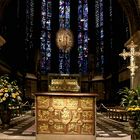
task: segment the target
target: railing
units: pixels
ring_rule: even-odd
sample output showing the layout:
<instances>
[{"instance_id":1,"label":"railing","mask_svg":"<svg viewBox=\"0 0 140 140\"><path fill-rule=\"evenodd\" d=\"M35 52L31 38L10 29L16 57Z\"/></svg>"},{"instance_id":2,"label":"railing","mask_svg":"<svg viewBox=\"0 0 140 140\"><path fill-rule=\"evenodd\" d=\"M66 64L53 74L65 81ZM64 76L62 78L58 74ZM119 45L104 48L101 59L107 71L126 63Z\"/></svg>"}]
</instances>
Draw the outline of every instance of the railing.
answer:
<instances>
[{"instance_id":1,"label":"railing","mask_svg":"<svg viewBox=\"0 0 140 140\"><path fill-rule=\"evenodd\" d=\"M26 102L21 104L21 105L12 106L9 108L11 112L11 118L18 117L24 114L26 111L31 109L31 106L27 100Z\"/></svg>"},{"instance_id":2,"label":"railing","mask_svg":"<svg viewBox=\"0 0 140 140\"><path fill-rule=\"evenodd\" d=\"M109 117L110 119L114 119L120 121L128 121L129 117L129 115L127 111L126 112L125 108L119 106L107 107L103 104L101 103L99 107L97 107L97 111L103 113L104 111L108 118Z\"/></svg>"},{"instance_id":3,"label":"railing","mask_svg":"<svg viewBox=\"0 0 140 140\"><path fill-rule=\"evenodd\" d=\"M120 121L128 121L129 117L129 115L127 111L122 107L118 106L114 106L116 107L109 107L107 111L107 115L109 118L114 119Z\"/></svg>"},{"instance_id":4,"label":"railing","mask_svg":"<svg viewBox=\"0 0 140 140\"><path fill-rule=\"evenodd\" d=\"M22 110L20 106L18 105L16 106L14 106L10 107L11 114L11 118L18 117L21 115L22 115Z\"/></svg>"}]
</instances>

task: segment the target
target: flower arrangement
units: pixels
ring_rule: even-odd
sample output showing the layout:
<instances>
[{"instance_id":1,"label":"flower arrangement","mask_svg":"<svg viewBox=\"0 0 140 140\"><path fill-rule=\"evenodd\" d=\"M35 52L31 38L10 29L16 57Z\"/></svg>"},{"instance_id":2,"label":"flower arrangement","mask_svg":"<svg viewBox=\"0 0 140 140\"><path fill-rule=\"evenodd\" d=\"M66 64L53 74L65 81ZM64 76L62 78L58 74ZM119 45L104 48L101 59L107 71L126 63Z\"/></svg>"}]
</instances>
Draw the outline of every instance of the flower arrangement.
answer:
<instances>
[{"instance_id":1,"label":"flower arrangement","mask_svg":"<svg viewBox=\"0 0 140 140\"><path fill-rule=\"evenodd\" d=\"M140 107L130 107L129 106L128 111L140 111Z\"/></svg>"},{"instance_id":2,"label":"flower arrangement","mask_svg":"<svg viewBox=\"0 0 140 140\"><path fill-rule=\"evenodd\" d=\"M126 87L125 88L120 90L119 92L122 97L121 100L122 98L121 103L121 105L125 107L128 112L130 117L129 119L129 123L133 130L132 132L132 136L134 140L138 138L139 138L140 134L140 87L138 87L135 89L130 89Z\"/></svg>"},{"instance_id":3,"label":"flower arrangement","mask_svg":"<svg viewBox=\"0 0 140 140\"><path fill-rule=\"evenodd\" d=\"M126 88L122 89L119 91L120 95L122 95L121 105L125 107L128 112L130 113L131 117L134 117L139 116L140 110L140 87L138 87L135 89L129 89L128 87L124 87ZM140 117L137 118L140 119Z\"/></svg>"},{"instance_id":4,"label":"flower arrangement","mask_svg":"<svg viewBox=\"0 0 140 140\"><path fill-rule=\"evenodd\" d=\"M9 108L20 104L22 100L21 97L21 92L17 84L17 81L16 80L12 81L11 81L9 76L7 75L3 75L5 76L0 76L0 106L3 106L4 108L8 107Z\"/></svg>"}]
</instances>

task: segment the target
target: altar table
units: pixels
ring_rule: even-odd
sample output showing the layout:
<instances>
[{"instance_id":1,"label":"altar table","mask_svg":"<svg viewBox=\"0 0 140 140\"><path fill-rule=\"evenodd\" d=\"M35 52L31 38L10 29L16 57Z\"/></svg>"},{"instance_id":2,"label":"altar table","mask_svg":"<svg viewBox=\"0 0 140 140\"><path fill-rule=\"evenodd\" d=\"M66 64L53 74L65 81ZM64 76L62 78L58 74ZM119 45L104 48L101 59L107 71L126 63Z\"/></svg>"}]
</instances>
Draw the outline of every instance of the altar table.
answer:
<instances>
[{"instance_id":1,"label":"altar table","mask_svg":"<svg viewBox=\"0 0 140 140\"><path fill-rule=\"evenodd\" d=\"M96 138L96 94L94 93L65 93L59 92L61 93L53 92L48 92L44 93L37 93L35 94L36 98L35 97L36 102L35 106L36 112L35 111L36 132L36 140L88 140L95 140Z\"/></svg>"}]
</instances>

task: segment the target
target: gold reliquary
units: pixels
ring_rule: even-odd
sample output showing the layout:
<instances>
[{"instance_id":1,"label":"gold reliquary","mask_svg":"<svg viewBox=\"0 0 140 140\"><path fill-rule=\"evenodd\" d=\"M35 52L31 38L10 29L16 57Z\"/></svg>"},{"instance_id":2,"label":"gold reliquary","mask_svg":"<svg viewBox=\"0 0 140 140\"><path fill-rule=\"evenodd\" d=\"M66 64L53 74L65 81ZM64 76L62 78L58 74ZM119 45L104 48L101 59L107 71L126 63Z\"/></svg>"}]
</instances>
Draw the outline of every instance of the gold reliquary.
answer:
<instances>
[{"instance_id":1,"label":"gold reliquary","mask_svg":"<svg viewBox=\"0 0 140 140\"><path fill-rule=\"evenodd\" d=\"M80 76L76 74L49 74L48 77L48 91L51 92L80 92Z\"/></svg>"}]
</instances>

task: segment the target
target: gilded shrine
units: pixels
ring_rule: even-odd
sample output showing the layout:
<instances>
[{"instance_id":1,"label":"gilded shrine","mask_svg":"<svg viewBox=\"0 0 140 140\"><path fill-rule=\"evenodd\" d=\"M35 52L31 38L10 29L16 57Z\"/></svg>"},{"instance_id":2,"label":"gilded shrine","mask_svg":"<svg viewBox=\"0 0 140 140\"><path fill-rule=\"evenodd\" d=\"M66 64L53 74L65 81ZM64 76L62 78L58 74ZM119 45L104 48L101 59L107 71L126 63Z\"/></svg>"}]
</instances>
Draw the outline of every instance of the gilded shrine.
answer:
<instances>
[{"instance_id":1,"label":"gilded shrine","mask_svg":"<svg viewBox=\"0 0 140 140\"><path fill-rule=\"evenodd\" d=\"M64 91L73 92L80 92L80 75L76 74L49 74L48 77L48 91L51 92L66 92Z\"/></svg>"}]
</instances>

